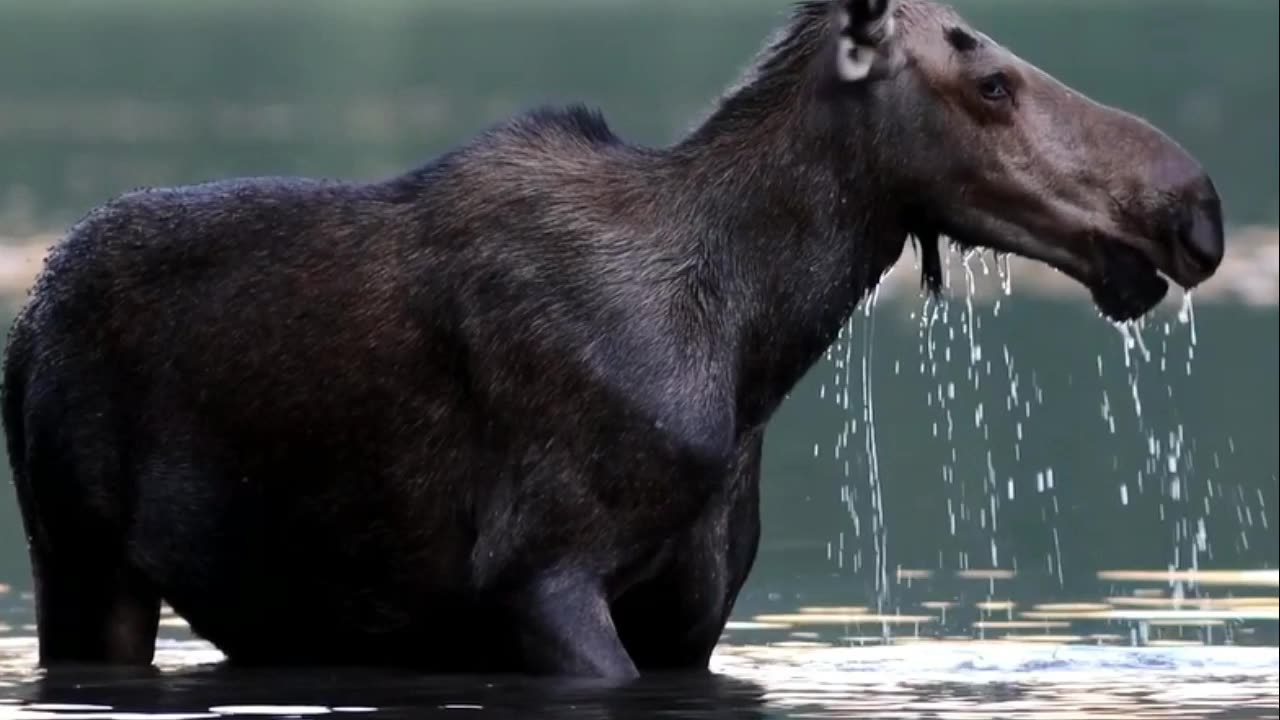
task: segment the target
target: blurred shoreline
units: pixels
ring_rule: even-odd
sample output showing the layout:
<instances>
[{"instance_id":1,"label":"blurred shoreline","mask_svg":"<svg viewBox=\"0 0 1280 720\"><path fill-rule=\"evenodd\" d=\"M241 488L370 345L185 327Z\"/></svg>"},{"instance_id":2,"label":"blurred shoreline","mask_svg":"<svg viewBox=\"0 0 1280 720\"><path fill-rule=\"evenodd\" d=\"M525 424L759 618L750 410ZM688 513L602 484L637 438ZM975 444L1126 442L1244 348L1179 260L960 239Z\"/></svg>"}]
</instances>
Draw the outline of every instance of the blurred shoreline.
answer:
<instances>
[{"instance_id":1,"label":"blurred shoreline","mask_svg":"<svg viewBox=\"0 0 1280 720\"><path fill-rule=\"evenodd\" d=\"M1280 304L1280 228L1250 226L1228 230L1227 252L1220 270L1209 282L1194 291L1196 302L1235 303L1255 307L1274 307ZM946 296L963 298L971 281L975 300L984 304L996 303L1008 290L1014 295L1029 294L1034 297L1088 301L1087 291L1072 279L1041 263L1015 257L1008 260L1010 282L1002 280L1003 270L989 252L969 258L967 275L964 257L952 250L944 254ZM21 302L42 266L44 255L61 237L61 232L50 231L26 235L8 235L0 230L0 302L11 307ZM881 299L908 298L919 295L919 271L913 248L909 245L900 260L884 279L878 292ZM1165 300L1166 304L1180 302L1181 293L1174 289Z\"/></svg>"}]
</instances>

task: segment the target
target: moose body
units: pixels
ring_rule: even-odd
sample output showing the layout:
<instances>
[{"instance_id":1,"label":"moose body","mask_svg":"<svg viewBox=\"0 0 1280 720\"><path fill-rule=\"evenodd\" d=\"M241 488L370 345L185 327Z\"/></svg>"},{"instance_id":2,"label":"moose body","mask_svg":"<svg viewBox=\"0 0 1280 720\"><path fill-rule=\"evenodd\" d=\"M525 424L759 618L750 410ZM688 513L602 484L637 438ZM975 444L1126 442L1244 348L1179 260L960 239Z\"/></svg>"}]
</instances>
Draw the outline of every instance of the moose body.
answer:
<instances>
[{"instance_id":1,"label":"moose body","mask_svg":"<svg viewBox=\"0 0 1280 720\"><path fill-rule=\"evenodd\" d=\"M238 663L390 663L440 671L516 671L632 677L639 670L704 668L757 552L761 439L770 416L913 236L920 242L926 284L937 286L938 236L1049 261L1088 285L1105 313L1121 319L1146 312L1166 291L1157 267L1189 287L1211 274L1222 256L1221 219L1212 185L1185 151L1139 120L1081 98L974 32L946 7L923 2L807 2L764 51L751 73L695 132L667 149L640 148L617 139L599 115L580 107L525 113L418 169L382 182L348 183L286 178L246 179L128 193L89 213L54 250L11 334L5 363L3 417L35 574L42 662L150 663L162 600ZM1123 171L1079 154L1102 139L1132 150ZM955 58L988 68L957 77Z\"/></svg>"}]
</instances>

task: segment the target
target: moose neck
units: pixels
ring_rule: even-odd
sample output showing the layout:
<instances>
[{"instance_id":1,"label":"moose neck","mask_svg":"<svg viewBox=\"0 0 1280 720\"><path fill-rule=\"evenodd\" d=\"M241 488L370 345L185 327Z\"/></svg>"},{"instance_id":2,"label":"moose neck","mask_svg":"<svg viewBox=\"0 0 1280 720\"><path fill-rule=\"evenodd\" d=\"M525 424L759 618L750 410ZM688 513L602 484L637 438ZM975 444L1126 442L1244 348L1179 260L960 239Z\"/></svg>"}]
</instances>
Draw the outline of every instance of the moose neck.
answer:
<instances>
[{"instance_id":1,"label":"moose neck","mask_svg":"<svg viewBox=\"0 0 1280 720\"><path fill-rule=\"evenodd\" d=\"M737 412L744 427L762 424L831 344L857 304L901 254L906 238L885 189L875 181L871 117L859 118L856 100L824 97L814 82L798 82L806 57L790 57L793 67L763 67L755 78L725 98L716 112L674 150L686 165L687 191L699 204L701 252L709 259L704 282L717 289L738 354Z\"/></svg>"}]
</instances>

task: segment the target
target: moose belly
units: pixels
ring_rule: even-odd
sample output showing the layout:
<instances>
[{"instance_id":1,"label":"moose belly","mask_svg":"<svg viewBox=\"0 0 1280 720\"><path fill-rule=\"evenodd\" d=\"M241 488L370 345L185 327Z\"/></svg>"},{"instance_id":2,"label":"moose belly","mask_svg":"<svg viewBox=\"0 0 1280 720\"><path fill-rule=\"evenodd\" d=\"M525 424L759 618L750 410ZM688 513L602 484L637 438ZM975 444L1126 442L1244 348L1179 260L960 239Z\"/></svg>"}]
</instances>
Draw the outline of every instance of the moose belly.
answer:
<instances>
[{"instance_id":1,"label":"moose belly","mask_svg":"<svg viewBox=\"0 0 1280 720\"><path fill-rule=\"evenodd\" d=\"M233 661L251 663L343 662L466 669L475 647L488 647L486 656L473 658L476 668L503 667L510 652L512 667L518 667L518 647L508 647L517 630L510 617L512 589L537 568L564 560L598 569L611 595L619 595L659 573L674 557L673 537L683 537L682 512L664 511L639 501L626 512L603 512L557 501L554 515L518 496L494 493L494 506L470 514L458 488L469 481L472 492L493 488L468 477L437 475L426 489L394 476L369 475L293 478L277 467L270 483L235 474L144 486L134 529L135 562L197 634L218 646ZM500 554L481 553L480 534L499 541ZM477 515L486 516L484 534L467 526Z\"/></svg>"}]
</instances>

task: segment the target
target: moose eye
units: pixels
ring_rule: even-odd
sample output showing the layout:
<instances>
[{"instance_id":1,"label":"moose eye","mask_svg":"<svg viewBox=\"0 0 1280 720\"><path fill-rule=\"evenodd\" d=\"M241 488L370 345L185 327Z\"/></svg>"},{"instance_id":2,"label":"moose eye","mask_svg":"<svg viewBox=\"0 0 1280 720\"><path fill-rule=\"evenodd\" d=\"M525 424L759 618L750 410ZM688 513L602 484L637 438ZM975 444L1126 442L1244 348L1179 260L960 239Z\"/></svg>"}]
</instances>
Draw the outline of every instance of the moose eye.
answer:
<instances>
[{"instance_id":1,"label":"moose eye","mask_svg":"<svg viewBox=\"0 0 1280 720\"><path fill-rule=\"evenodd\" d=\"M979 82L978 87L979 91L984 99L993 102L998 102L1006 100L1011 97L1011 92L1009 80L1003 73L996 73L982 78Z\"/></svg>"}]
</instances>

